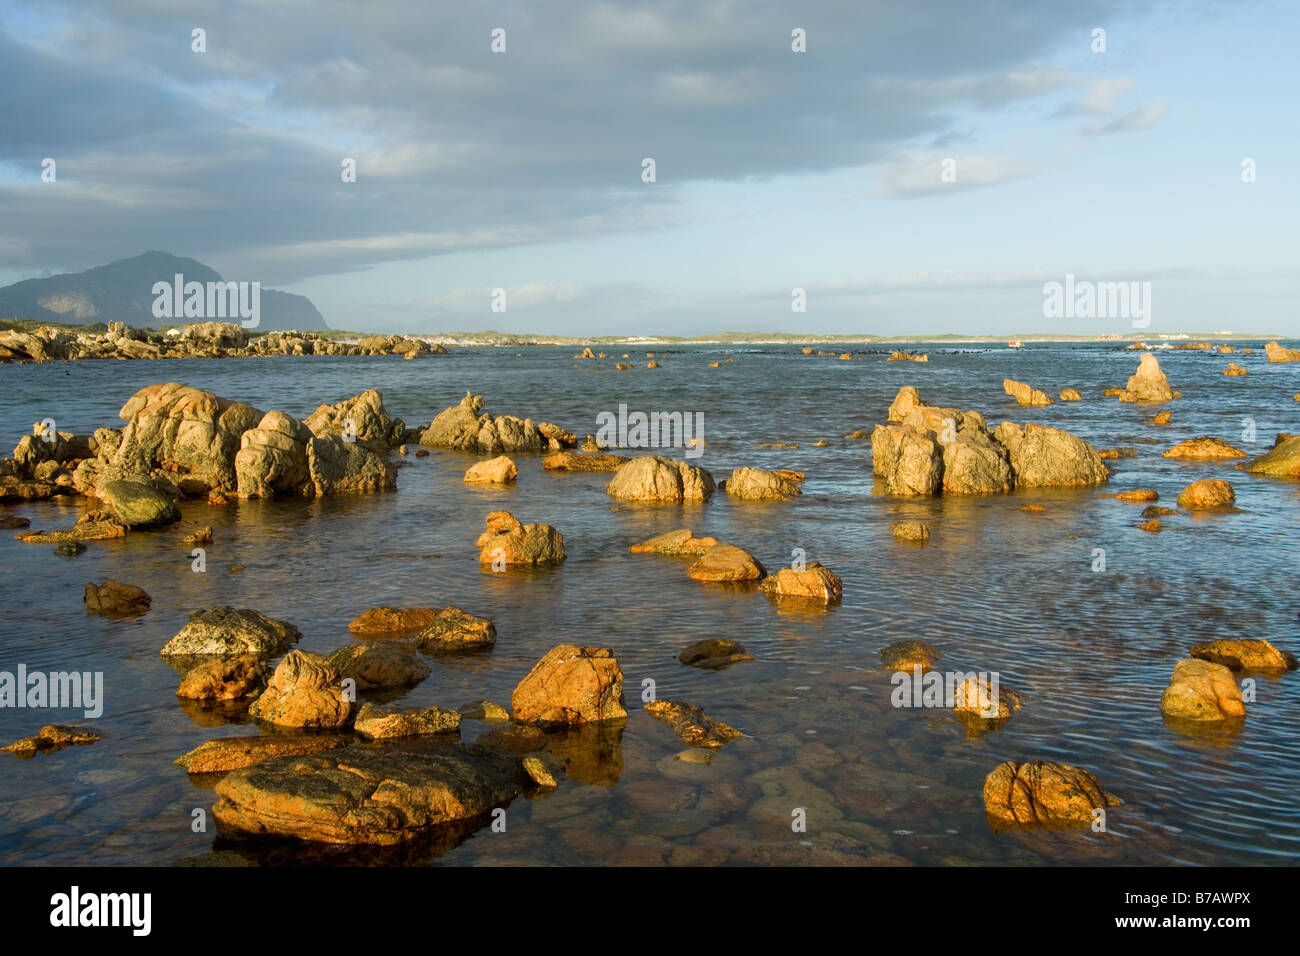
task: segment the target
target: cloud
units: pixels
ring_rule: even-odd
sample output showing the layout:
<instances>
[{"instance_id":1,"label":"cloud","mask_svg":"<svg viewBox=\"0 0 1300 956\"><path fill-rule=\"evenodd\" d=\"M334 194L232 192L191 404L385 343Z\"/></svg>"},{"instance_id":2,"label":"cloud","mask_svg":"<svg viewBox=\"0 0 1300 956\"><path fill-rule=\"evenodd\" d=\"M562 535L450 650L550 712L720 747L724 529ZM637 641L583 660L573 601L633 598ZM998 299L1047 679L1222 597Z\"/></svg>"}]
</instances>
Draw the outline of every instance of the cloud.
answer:
<instances>
[{"instance_id":1,"label":"cloud","mask_svg":"<svg viewBox=\"0 0 1300 956\"><path fill-rule=\"evenodd\" d=\"M1105 123L1089 124L1082 128L1083 135L1093 136L1151 129L1166 109L1166 103L1154 103L1126 113L1115 119Z\"/></svg>"},{"instance_id":2,"label":"cloud","mask_svg":"<svg viewBox=\"0 0 1300 956\"><path fill-rule=\"evenodd\" d=\"M1008 158L971 155L945 155L933 152L912 152L880 165L880 174L883 182L876 194L896 198L914 198L989 186L1029 177L1038 171L1037 167Z\"/></svg>"}]
</instances>

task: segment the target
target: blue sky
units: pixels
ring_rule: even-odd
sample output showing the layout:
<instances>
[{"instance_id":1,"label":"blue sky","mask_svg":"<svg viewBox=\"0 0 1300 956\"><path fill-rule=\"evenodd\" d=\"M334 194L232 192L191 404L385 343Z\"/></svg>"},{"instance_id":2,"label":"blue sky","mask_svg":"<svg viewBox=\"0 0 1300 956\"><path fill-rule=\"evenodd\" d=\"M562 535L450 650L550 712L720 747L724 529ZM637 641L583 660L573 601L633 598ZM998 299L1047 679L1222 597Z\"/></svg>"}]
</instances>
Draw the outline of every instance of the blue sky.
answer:
<instances>
[{"instance_id":1,"label":"blue sky","mask_svg":"<svg viewBox=\"0 0 1300 956\"><path fill-rule=\"evenodd\" d=\"M1233 330L1300 336L1293 218L1300 199L1295 163L1296 5L1280 3L1009 3L595 3L375 4L176 4L139 0L97 6L16 0L0 14L0 282L81 269L155 248L199 259L226 275L310 296L332 327L427 332L494 330L567 334L691 334L733 330L887 334L1129 333L1128 318L1044 318L1042 284L1065 279L1151 282L1152 332ZM40 182L42 157L57 158L58 183ZM357 159L357 183L339 181L341 157ZM790 28L807 29L807 53L790 52ZM492 27L507 29L506 53L489 52ZM208 52L191 52L192 27L207 29ZM791 288L807 290L807 312L791 312ZM641 159L655 157L657 182L641 182ZM506 312L490 311L492 289L506 289ZM1106 52L1092 52L1093 27L1106 29ZM1241 162L1255 160L1257 181L1242 183ZM956 183L939 179L945 159L955 161Z\"/></svg>"}]
</instances>

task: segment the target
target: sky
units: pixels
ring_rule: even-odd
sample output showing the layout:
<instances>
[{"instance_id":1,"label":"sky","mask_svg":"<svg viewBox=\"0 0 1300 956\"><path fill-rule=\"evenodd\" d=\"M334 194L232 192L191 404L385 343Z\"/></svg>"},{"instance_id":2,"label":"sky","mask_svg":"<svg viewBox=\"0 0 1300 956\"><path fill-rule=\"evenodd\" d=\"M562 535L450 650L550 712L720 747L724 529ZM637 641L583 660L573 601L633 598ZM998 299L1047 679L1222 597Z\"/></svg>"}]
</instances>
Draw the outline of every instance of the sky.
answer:
<instances>
[{"instance_id":1,"label":"sky","mask_svg":"<svg viewBox=\"0 0 1300 956\"><path fill-rule=\"evenodd\" d=\"M226 277L309 296L334 329L424 333L490 330L568 335L690 335L729 331L883 335L1252 332L1300 337L1295 217L1300 205L1295 37L1300 35L1300 5L1288 2L873 0L448 3L269 0L83 2L8 0L0 10L0 285L160 250L200 260ZM1150 292L1145 314L1050 315L1045 284L1136 283ZM44 159L55 160L53 183L42 180Z\"/></svg>"}]
</instances>

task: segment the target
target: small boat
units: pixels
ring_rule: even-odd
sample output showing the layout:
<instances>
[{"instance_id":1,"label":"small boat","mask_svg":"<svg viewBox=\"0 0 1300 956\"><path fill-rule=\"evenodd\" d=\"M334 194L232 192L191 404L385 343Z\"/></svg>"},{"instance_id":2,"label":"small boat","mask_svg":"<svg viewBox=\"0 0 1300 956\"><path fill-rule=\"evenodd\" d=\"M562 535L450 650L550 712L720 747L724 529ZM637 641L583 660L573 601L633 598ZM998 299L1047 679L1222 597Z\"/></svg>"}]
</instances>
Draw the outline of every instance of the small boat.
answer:
<instances>
[{"instance_id":1,"label":"small boat","mask_svg":"<svg viewBox=\"0 0 1300 956\"><path fill-rule=\"evenodd\" d=\"M1020 348L1024 347L1024 343L1017 339L1013 339L1008 342L1008 347L1013 348Z\"/></svg>"}]
</instances>

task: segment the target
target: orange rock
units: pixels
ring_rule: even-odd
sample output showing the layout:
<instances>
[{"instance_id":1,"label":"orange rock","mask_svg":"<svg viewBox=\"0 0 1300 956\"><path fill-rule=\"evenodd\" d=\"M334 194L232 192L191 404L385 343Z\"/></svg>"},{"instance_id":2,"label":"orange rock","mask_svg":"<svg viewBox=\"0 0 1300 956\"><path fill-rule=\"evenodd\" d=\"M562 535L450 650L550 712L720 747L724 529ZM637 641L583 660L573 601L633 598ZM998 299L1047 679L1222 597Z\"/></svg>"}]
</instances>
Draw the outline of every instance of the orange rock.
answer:
<instances>
[{"instance_id":1,"label":"orange rock","mask_svg":"<svg viewBox=\"0 0 1300 956\"><path fill-rule=\"evenodd\" d=\"M736 582L760 580L765 576L765 568L749 553L733 545L724 542L716 545L703 554L688 570L688 576L695 580L710 582Z\"/></svg>"},{"instance_id":2,"label":"orange rock","mask_svg":"<svg viewBox=\"0 0 1300 956\"><path fill-rule=\"evenodd\" d=\"M617 660L608 648L567 645L558 646L549 651L517 686L512 696L513 719L524 723L563 725L603 721L627 717L623 696L623 676Z\"/></svg>"}]
</instances>

